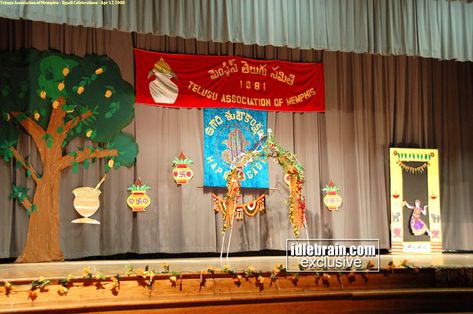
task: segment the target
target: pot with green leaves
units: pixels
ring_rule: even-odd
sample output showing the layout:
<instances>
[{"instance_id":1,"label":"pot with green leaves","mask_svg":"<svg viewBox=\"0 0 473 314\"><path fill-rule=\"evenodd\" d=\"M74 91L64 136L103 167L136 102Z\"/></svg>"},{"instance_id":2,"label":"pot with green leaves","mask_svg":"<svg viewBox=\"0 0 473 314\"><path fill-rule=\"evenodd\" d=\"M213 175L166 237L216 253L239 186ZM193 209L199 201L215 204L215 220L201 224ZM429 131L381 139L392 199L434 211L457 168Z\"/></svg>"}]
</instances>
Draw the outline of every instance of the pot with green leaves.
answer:
<instances>
[{"instance_id":1,"label":"pot with green leaves","mask_svg":"<svg viewBox=\"0 0 473 314\"><path fill-rule=\"evenodd\" d=\"M188 158L181 152L179 156L173 161L173 177L176 183L180 185L185 184L186 184L191 180L193 176L193 170L188 166L194 162L189 158Z\"/></svg>"},{"instance_id":2,"label":"pot with green leaves","mask_svg":"<svg viewBox=\"0 0 473 314\"><path fill-rule=\"evenodd\" d=\"M147 185L142 184L139 177L135 182L136 183L127 188L132 193L128 196L127 201L128 206L132 209L133 212L144 212L146 208L150 205L151 201L150 197L147 195L147 191L152 188Z\"/></svg>"},{"instance_id":3,"label":"pot with green leaves","mask_svg":"<svg viewBox=\"0 0 473 314\"><path fill-rule=\"evenodd\" d=\"M326 194L323 200L325 205L326 205L329 210L332 211L338 210L342 203L342 198L338 193L340 190L333 182L331 179L328 185L327 185L322 189Z\"/></svg>"}]
</instances>

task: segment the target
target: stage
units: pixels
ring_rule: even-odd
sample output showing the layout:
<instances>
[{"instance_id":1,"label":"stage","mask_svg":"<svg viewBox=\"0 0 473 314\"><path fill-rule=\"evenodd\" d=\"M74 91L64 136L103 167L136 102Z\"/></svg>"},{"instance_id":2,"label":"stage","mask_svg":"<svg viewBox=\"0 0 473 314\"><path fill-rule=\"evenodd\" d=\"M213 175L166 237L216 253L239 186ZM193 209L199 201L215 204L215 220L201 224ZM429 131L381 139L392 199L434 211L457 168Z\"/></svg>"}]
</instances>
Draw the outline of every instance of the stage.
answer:
<instances>
[{"instance_id":1,"label":"stage","mask_svg":"<svg viewBox=\"0 0 473 314\"><path fill-rule=\"evenodd\" d=\"M133 310L147 313L157 311L171 313L194 311L201 313L213 313L231 311L235 313L258 312L339 312L448 312L473 311L473 254L411 255L380 255L379 272L373 270L377 268L377 261L373 259L374 265L367 273L293 273L277 270L277 265L282 264L285 268L286 256L250 257L234 257L221 261L217 258L189 258L146 260L77 261L71 262L27 264L0 264L0 280L13 284L7 295L3 281L0 287L0 312L104 312ZM37 289L32 289L32 280L37 280ZM45 280L51 281L42 288L39 284ZM150 276L154 278L150 286ZM66 292L60 287L68 287ZM64 281L70 275L69 282Z\"/></svg>"}]
</instances>

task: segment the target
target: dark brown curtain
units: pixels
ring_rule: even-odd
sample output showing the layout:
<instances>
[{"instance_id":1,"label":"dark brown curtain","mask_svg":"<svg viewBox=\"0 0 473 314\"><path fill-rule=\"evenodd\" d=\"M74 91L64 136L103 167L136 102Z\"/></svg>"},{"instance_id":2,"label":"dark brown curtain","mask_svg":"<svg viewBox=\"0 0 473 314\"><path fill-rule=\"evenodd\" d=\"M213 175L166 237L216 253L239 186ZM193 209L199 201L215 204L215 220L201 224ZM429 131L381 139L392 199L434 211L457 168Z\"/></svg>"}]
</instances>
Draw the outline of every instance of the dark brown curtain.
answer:
<instances>
[{"instance_id":1,"label":"dark brown curtain","mask_svg":"<svg viewBox=\"0 0 473 314\"><path fill-rule=\"evenodd\" d=\"M472 250L473 244L469 240L473 235L473 187L469 179L473 174L473 142L470 138L473 130L473 64L466 62L442 61L412 57L393 57L257 46L253 45L209 43L182 39L33 22L0 19L0 50L32 47L40 50L51 49L81 56L91 53L106 54L119 64L124 78L133 84L133 47L166 52L217 55L237 55L260 59L275 59L299 62L324 62L326 113L268 113L268 124L273 130L277 139L285 148L295 151L306 171L305 191L308 204L308 234L312 237L357 238L380 238L381 248L389 248L389 172L388 147L438 147L441 155L441 195L445 250ZM134 134L140 146L140 153L134 168L113 171L104 187L100 209L96 216L101 222L100 226L74 225L69 222L77 216L72 206L72 188L83 185L95 185L103 173L103 167L99 164L77 174L66 172L62 176L61 207L61 241L66 258L133 252L140 253L217 252L221 243L221 217L213 215L210 191L201 188L203 157L202 111L195 109L173 109L137 105L135 121L125 130ZM284 249L285 239L292 237L285 202L289 192L282 178L282 171L270 160L270 186L277 188L268 193L266 214L235 225L232 242L232 251L249 251L265 249ZM0 163L0 227L0 257L16 256L22 248L26 235L27 220L24 210L8 199L11 182L24 182L24 176L5 163ZM134 214L126 207L127 188L138 175L151 187L152 204L144 214ZM193 159L195 176L188 186L177 187L171 178L170 167L173 159L181 150ZM332 178L340 187L344 202L339 212L327 212L321 201L321 189ZM31 161L35 161L34 147L27 138L22 138L20 144L22 150L31 154ZM254 198L256 194L244 195L245 201Z\"/></svg>"}]
</instances>

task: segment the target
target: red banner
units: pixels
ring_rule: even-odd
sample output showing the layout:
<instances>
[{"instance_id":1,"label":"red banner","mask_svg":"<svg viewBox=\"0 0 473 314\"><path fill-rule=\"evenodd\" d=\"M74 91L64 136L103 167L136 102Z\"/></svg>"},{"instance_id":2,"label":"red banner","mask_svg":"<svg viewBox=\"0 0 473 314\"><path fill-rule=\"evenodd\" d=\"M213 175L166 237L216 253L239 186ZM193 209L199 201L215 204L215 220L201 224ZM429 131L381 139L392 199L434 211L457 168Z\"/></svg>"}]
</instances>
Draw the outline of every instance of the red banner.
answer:
<instances>
[{"instance_id":1,"label":"red banner","mask_svg":"<svg viewBox=\"0 0 473 314\"><path fill-rule=\"evenodd\" d=\"M205 108L237 107L260 110L301 112L310 111L324 112L325 108L322 63L301 63L266 60L255 60L241 57L227 56L203 56L159 53L135 49L135 74L136 102L159 106Z\"/></svg>"}]
</instances>

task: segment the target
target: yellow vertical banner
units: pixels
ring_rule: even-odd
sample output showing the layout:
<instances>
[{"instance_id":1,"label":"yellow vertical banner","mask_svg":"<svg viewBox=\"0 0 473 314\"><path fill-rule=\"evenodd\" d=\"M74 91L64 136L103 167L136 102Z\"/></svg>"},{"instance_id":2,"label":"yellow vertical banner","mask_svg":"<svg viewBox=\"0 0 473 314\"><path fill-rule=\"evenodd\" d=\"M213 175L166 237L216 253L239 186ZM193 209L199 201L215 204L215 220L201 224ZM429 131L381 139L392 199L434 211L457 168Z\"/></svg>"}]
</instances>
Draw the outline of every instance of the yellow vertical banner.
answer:
<instances>
[{"instance_id":1,"label":"yellow vertical banner","mask_svg":"<svg viewBox=\"0 0 473 314\"><path fill-rule=\"evenodd\" d=\"M439 158L437 149L390 148L390 172L391 234L392 254L399 254L409 253L418 254L442 253L442 239L440 205L439 176ZM422 181L422 176L426 176L426 180Z\"/></svg>"}]
</instances>

